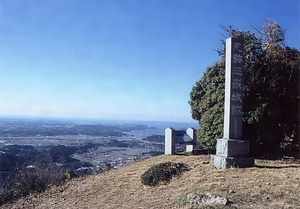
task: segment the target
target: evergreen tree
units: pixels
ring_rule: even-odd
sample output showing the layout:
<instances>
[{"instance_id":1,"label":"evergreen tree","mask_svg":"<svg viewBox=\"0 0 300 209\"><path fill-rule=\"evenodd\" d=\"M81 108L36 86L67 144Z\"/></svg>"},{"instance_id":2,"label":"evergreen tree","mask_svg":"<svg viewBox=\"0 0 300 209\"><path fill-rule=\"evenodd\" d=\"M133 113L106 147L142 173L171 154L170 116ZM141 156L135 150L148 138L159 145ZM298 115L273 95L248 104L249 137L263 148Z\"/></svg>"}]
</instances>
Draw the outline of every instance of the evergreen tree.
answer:
<instances>
[{"instance_id":1,"label":"evergreen tree","mask_svg":"<svg viewBox=\"0 0 300 209\"><path fill-rule=\"evenodd\" d=\"M231 37L243 38L245 43L244 50L245 58L243 112L243 138L251 141L252 154L274 153L278 153L284 149L290 151L296 150L299 145L297 142L299 113L299 89L298 80L300 69L300 51L284 46L284 32L279 25L269 20L265 22L258 36L249 31L245 32L238 31L232 27L227 28L226 31ZM225 40L224 42L224 48L218 52L221 57L220 61L207 68L202 78L195 85L192 89L189 102L191 106L192 117L199 121L200 129L198 133L199 138L203 145L210 149L214 149L216 143L216 139L223 137L224 88L225 56Z\"/></svg>"}]
</instances>

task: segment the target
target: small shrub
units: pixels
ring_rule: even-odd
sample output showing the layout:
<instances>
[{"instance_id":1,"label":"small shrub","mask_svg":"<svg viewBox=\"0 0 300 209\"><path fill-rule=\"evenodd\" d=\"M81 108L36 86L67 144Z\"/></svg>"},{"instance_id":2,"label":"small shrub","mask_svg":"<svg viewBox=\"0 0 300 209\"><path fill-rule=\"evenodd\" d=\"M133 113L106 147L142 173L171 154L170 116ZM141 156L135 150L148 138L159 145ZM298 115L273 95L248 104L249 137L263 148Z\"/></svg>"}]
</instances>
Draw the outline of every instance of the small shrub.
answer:
<instances>
[{"instance_id":1,"label":"small shrub","mask_svg":"<svg viewBox=\"0 0 300 209\"><path fill-rule=\"evenodd\" d=\"M48 184L48 187L57 186L61 185L70 180L79 176L77 175L76 174L73 170L67 170L66 172L62 173L61 173L54 178L49 181L50 182L52 183Z\"/></svg>"},{"instance_id":2,"label":"small shrub","mask_svg":"<svg viewBox=\"0 0 300 209\"><path fill-rule=\"evenodd\" d=\"M159 182L168 182L172 177L176 175L180 175L183 172L188 170L188 167L184 164L180 163L166 162L167 163L163 163L153 166L146 171L146 172L141 175L141 183L144 185L154 186L158 185Z\"/></svg>"},{"instance_id":3,"label":"small shrub","mask_svg":"<svg viewBox=\"0 0 300 209\"><path fill-rule=\"evenodd\" d=\"M45 168L39 168L35 166L29 168L25 167L17 171L14 181L10 187L0 191L0 206L8 202L15 200L33 193L40 193L44 191L48 188L52 186L56 186L61 185L66 182L75 177L77 177L73 170L69 170L65 171L51 164L47 164Z\"/></svg>"}]
</instances>

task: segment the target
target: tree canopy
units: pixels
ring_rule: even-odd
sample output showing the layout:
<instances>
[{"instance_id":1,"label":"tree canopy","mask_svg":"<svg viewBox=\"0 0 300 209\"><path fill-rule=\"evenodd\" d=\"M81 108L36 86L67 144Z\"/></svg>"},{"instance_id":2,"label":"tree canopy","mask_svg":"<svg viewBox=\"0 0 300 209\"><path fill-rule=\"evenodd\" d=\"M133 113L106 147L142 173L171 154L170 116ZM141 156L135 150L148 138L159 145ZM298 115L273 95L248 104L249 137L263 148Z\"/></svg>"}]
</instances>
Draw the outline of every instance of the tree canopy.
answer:
<instances>
[{"instance_id":1,"label":"tree canopy","mask_svg":"<svg viewBox=\"0 0 300 209\"><path fill-rule=\"evenodd\" d=\"M286 46L284 42L284 36L285 32L278 24L271 20L267 20L257 34L250 31L240 31L230 26L225 29L229 36L236 37L244 39L244 56L245 54L243 101L243 138L249 140L251 145L251 153L257 155L269 153L274 154L279 154L285 152L293 153L299 146L297 139L298 135L299 104L299 94L300 56L299 50ZM216 139L222 138L223 132L225 73L225 41L222 41L224 47L218 51L221 60L208 67L199 81L194 85L190 94L190 102L192 117L199 121L200 129L198 132L198 136L202 144L209 149L214 149L216 143Z\"/></svg>"}]
</instances>

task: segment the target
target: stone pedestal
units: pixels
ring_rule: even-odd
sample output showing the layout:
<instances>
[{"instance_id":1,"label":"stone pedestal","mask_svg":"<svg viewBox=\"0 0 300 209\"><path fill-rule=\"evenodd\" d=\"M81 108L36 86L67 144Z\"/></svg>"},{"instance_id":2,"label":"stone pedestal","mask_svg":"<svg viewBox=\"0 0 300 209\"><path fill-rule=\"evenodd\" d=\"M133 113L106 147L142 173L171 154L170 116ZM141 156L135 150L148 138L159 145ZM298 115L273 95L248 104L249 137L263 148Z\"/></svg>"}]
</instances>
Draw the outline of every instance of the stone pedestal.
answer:
<instances>
[{"instance_id":1,"label":"stone pedestal","mask_svg":"<svg viewBox=\"0 0 300 209\"><path fill-rule=\"evenodd\" d=\"M254 158L250 157L249 156L249 141L240 139L217 139L216 154L211 157L211 163L214 167L219 168L223 168L238 167L242 168L246 167L250 167L254 166Z\"/></svg>"}]
</instances>

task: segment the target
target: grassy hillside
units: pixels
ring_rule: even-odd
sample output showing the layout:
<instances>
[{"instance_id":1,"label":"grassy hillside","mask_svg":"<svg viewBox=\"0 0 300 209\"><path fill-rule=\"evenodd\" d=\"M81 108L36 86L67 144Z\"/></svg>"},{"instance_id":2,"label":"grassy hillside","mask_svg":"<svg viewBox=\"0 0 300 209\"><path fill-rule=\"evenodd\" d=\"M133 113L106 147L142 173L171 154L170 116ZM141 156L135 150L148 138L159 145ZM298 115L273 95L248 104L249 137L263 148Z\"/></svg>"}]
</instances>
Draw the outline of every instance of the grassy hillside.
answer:
<instances>
[{"instance_id":1,"label":"grassy hillside","mask_svg":"<svg viewBox=\"0 0 300 209\"><path fill-rule=\"evenodd\" d=\"M185 194L192 191L205 192L221 195L228 198L233 203L225 208L300 208L300 164L285 163L281 161L268 161L256 160L256 167L243 169L232 168L225 170L218 170L210 168L210 156L206 155L192 156L170 155L168 156L160 156L149 159L139 161L128 165L117 170L112 170L98 175L72 180L63 186L53 188L39 195L32 195L22 199L12 204L4 205L3 208L114 208L191 208L191 205L187 204L182 200ZM175 177L167 184L162 184L156 187L145 186L141 184L140 177L148 168L159 163L167 162L167 161L183 163L188 165L190 170L183 173L181 176Z\"/></svg>"}]
</instances>

